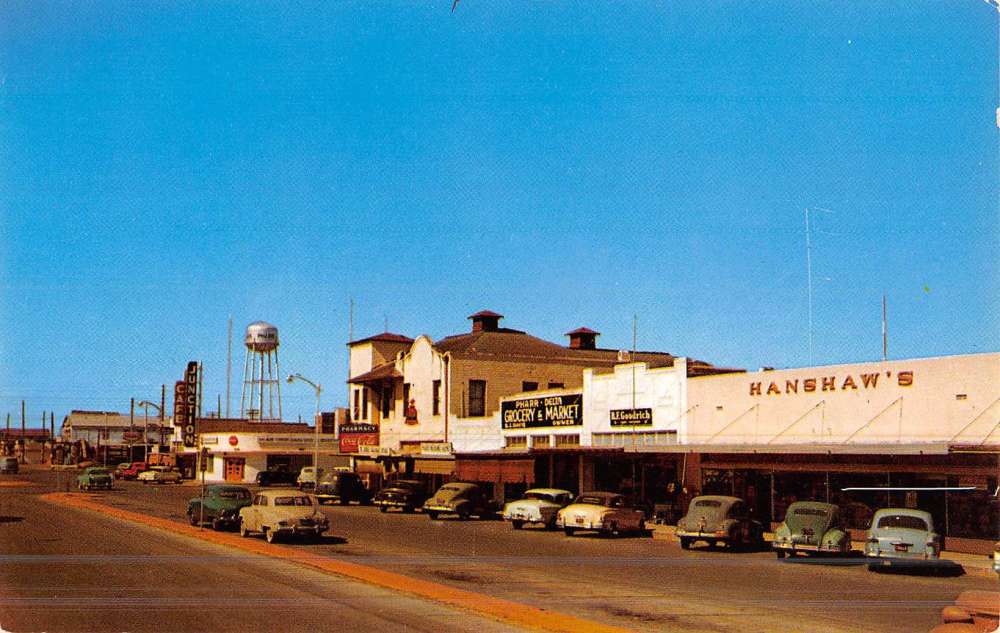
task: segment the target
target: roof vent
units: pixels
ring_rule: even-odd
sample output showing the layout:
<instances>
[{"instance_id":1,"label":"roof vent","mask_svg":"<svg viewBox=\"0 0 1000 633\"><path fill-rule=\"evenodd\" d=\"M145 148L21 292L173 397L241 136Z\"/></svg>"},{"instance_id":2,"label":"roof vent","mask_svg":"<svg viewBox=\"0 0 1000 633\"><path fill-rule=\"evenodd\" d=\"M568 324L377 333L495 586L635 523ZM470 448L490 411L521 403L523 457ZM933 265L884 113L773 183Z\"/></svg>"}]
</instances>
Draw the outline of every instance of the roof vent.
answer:
<instances>
[{"instance_id":1,"label":"roof vent","mask_svg":"<svg viewBox=\"0 0 1000 633\"><path fill-rule=\"evenodd\" d=\"M499 327L499 321L504 316L488 310L483 310L467 317L472 320L472 332L491 331L497 331Z\"/></svg>"},{"instance_id":2,"label":"roof vent","mask_svg":"<svg viewBox=\"0 0 1000 633\"><path fill-rule=\"evenodd\" d=\"M575 330L565 333L570 339L569 347L572 349L596 349L596 339L600 333L585 327L582 327Z\"/></svg>"}]
</instances>

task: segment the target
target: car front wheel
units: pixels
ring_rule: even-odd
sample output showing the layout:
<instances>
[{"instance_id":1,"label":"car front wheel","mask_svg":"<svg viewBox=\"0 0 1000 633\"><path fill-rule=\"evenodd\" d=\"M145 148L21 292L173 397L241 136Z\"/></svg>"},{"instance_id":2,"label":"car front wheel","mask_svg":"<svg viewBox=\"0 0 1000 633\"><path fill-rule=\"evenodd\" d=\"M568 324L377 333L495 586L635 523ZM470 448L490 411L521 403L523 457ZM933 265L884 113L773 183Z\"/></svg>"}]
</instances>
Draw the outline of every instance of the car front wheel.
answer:
<instances>
[{"instance_id":1,"label":"car front wheel","mask_svg":"<svg viewBox=\"0 0 1000 633\"><path fill-rule=\"evenodd\" d=\"M189 522L191 526L197 526L198 524L197 512L192 508L188 513L189 518Z\"/></svg>"},{"instance_id":2,"label":"car front wheel","mask_svg":"<svg viewBox=\"0 0 1000 633\"><path fill-rule=\"evenodd\" d=\"M564 527L564 532L567 537L572 537L575 531L574 528L568 527Z\"/></svg>"},{"instance_id":3,"label":"car front wheel","mask_svg":"<svg viewBox=\"0 0 1000 633\"><path fill-rule=\"evenodd\" d=\"M429 510L428 515L431 520L436 520L438 517L438 513L435 511L430 511Z\"/></svg>"},{"instance_id":4,"label":"car front wheel","mask_svg":"<svg viewBox=\"0 0 1000 633\"><path fill-rule=\"evenodd\" d=\"M693 541L689 538L681 537L680 540L680 544L681 548L685 550L689 550Z\"/></svg>"},{"instance_id":5,"label":"car front wheel","mask_svg":"<svg viewBox=\"0 0 1000 633\"><path fill-rule=\"evenodd\" d=\"M783 550L778 549L780 550L775 550L775 552L777 559L782 559L786 557L786 552Z\"/></svg>"},{"instance_id":6,"label":"car front wheel","mask_svg":"<svg viewBox=\"0 0 1000 633\"><path fill-rule=\"evenodd\" d=\"M265 539L267 543L274 543L277 537L277 531L271 530L264 528L264 533Z\"/></svg>"},{"instance_id":7,"label":"car front wheel","mask_svg":"<svg viewBox=\"0 0 1000 633\"><path fill-rule=\"evenodd\" d=\"M518 530L522 529L524 522L519 520L514 520L511 522L513 530Z\"/></svg>"},{"instance_id":8,"label":"car front wheel","mask_svg":"<svg viewBox=\"0 0 1000 633\"><path fill-rule=\"evenodd\" d=\"M250 531L245 521L241 519L239 526L239 530L240 536L245 538L250 536Z\"/></svg>"},{"instance_id":9,"label":"car front wheel","mask_svg":"<svg viewBox=\"0 0 1000 633\"><path fill-rule=\"evenodd\" d=\"M380 506L379 509L380 512L385 513L388 511L388 507L386 506Z\"/></svg>"}]
</instances>

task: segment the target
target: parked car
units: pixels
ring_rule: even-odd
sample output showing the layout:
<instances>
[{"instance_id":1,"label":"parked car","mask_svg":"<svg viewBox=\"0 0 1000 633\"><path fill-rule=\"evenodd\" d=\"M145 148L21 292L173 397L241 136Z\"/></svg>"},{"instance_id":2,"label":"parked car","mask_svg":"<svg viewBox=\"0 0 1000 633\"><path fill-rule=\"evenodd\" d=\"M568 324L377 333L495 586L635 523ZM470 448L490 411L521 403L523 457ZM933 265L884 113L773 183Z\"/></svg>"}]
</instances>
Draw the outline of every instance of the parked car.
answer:
<instances>
[{"instance_id":1,"label":"parked car","mask_svg":"<svg viewBox=\"0 0 1000 633\"><path fill-rule=\"evenodd\" d=\"M142 472L137 476L137 480L145 484L153 483L162 484L170 483L181 484L181 476L179 471L173 468L165 466L152 466L147 470Z\"/></svg>"},{"instance_id":2,"label":"parked car","mask_svg":"<svg viewBox=\"0 0 1000 633\"><path fill-rule=\"evenodd\" d=\"M1000 625L1000 593L996 592L977 590L967 590L960 593L956 599L955 604L944 607L941 616L942 624L932 629L931 633L993 633Z\"/></svg>"},{"instance_id":3,"label":"parked car","mask_svg":"<svg viewBox=\"0 0 1000 633\"><path fill-rule=\"evenodd\" d=\"M19 470L19 464L16 457L4 456L6 457L0 457L0 474L18 474Z\"/></svg>"},{"instance_id":4,"label":"parked car","mask_svg":"<svg viewBox=\"0 0 1000 633\"><path fill-rule=\"evenodd\" d=\"M364 484L356 473L347 471L334 471L322 475L319 483L316 487L314 493L316 498L321 504L327 502L337 502L344 506L353 501L363 505L371 504L373 495Z\"/></svg>"},{"instance_id":5,"label":"parked car","mask_svg":"<svg viewBox=\"0 0 1000 633\"><path fill-rule=\"evenodd\" d=\"M453 482L444 485L430 498L423 504L423 510L432 520L436 520L440 514L455 514L464 521L472 516L476 516L481 519L491 518L495 516L497 509L496 505L491 499L487 499L485 495L477 485L471 483Z\"/></svg>"},{"instance_id":6,"label":"parked car","mask_svg":"<svg viewBox=\"0 0 1000 633\"><path fill-rule=\"evenodd\" d=\"M386 512L392 508L397 508L405 512L413 512L417 509L422 507L428 497L424 484L418 481L410 480L397 480L385 484L381 490L374 496L373 503L382 512Z\"/></svg>"},{"instance_id":7,"label":"parked car","mask_svg":"<svg viewBox=\"0 0 1000 633\"><path fill-rule=\"evenodd\" d=\"M798 553L816 554L821 553L841 554L849 552L851 545L849 532L841 526L838 505L811 501L794 502L789 506L783 523L775 530L772 545L778 559Z\"/></svg>"},{"instance_id":8,"label":"parked car","mask_svg":"<svg viewBox=\"0 0 1000 633\"><path fill-rule=\"evenodd\" d=\"M261 532L268 543L274 542L279 536L300 535L317 538L329 529L329 522L309 495L298 492L279 490L262 490L255 495L251 504L239 510L240 521L239 526L241 536L246 537L255 532Z\"/></svg>"},{"instance_id":9,"label":"parked car","mask_svg":"<svg viewBox=\"0 0 1000 633\"><path fill-rule=\"evenodd\" d=\"M296 484L300 491L301 490L314 488L316 483L316 471L317 469L311 466L306 466L301 469L296 479ZM325 470L321 467L318 469L319 473L319 477L322 478Z\"/></svg>"},{"instance_id":10,"label":"parked car","mask_svg":"<svg viewBox=\"0 0 1000 633\"><path fill-rule=\"evenodd\" d=\"M112 489L112 473L109 469L101 467L88 467L77 477L78 483L78 489L82 491L88 491L94 489L104 489L108 490Z\"/></svg>"},{"instance_id":11,"label":"parked car","mask_svg":"<svg viewBox=\"0 0 1000 633\"><path fill-rule=\"evenodd\" d=\"M992 567L994 571L1000 576L1000 542L996 542L994 546L994 551L992 555Z\"/></svg>"},{"instance_id":12,"label":"parked car","mask_svg":"<svg viewBox=\"0 0 1000 633\"><path fill-rule=\"evenodd\" d=\"M563 529L567 536L571 536L576 532L582 530L594 530L607 537L624 532L645 533L645 515L643 511L628 504L625 497L621 494L606 492L588 492L578 496L573 503L558 511L556 521L556 526Z\"/></svg>"},{"instance_id":13,"label":"parked car","mask_svg":"<svg viewBox=\"0 0 1000 633\"><path fill-rule=\"evenodd\" d=\"M568 490L545 488L528 489L521 499L504 505L503 518L511 523L513 529L520 529L527 523L540 523L547 529L554 529L558 511L568 505L573 499L572 493Z\"/></svg>"},{"instance_id":14,"label":"parked car","mask_svg":"<svg viewBox=\"0 0 1000 633\"><path fill-rule=\"evenodd\" d=\"M122 479L129 480L136 480L139 474L149 469L149 465L145 462L132 462L129 467L122 471Z\"/></svg>"},{"instance_id":15,"label":"parked car","mask_svg":"<svg viewBox=\"0 0 1000 633\"><path fill-rule=\"evenodd\" d=\"M929 512L905 508L887 508L876 511L866 535L865 555L868 560L868 569L873 571L881 567L903 560L937 560L940 555L940 537L934 530L933 520Z\"/></svg>"},{"instance_id":16,"label":"parked car","mask_svg":"<svg viewBox=\"0 0 1000 633\"><path fill-rule=\"evenodd\" d=\"M225 485L211 485L206 487L204 497L200 496L188 500L187 515L191 525L198 525L204 522L211 524L213 529L218 530L228 526L236 527L239 523L240 511L243 507L249 506L252 501L252 495L249 489L243 486Z\"/></svg>"},{"instance_id":17,"label":"parked car","mask_svg":"<svg viewBox=\"0 0 1000 633\"><path fill-rule=\"evenodd\" d=\"M692 543L704 540L711 548L720 543L726 544L729 548L746 547L762 548L764 544L764 529L761 523L750 518L746 503L740 498L728 496L698 496L691 501L686 515L677 522L675 534L679 538L682 549L689 549Z\"/></svg>"},{"instance_id":18,"label":"parked car","mask_svg":"<svg viewBox=\"0 0 1000 633\"><path fill-rule=\"evenodd\" d=\"M118 463L113 473L114 478L119 479L124 479L123 475L125 470L126 470L131 466L131 462Z\"/></svg>"},{"instance_id":19,"label":"parked car","mask_svg":"<svg viewBox=\"0 0 1000 633\"><path fill-rule=\"evenodd\" d=\"M255 482L260 486L289 485L296 485L298 474L287 467L280 466L267 469L268 470L258 472L255 478Z\"/></svg>"}]
</instances>

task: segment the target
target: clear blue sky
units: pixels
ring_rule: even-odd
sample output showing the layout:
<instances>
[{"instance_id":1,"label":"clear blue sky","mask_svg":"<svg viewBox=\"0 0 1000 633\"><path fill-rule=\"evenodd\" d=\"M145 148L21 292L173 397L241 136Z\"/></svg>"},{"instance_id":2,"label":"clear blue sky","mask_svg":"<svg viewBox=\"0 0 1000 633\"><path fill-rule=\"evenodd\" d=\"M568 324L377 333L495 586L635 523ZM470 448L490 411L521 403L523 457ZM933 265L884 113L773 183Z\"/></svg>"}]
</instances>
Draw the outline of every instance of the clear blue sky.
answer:
<instances>
[{"instance_id":1,"label":"clear blue sky","mask_svg":"<svg viewBox=\"0 0 1000 633\"><path fill-rule=\"evenodd\" d=\"M633 313L639 316L639 346L746 368L808 365L804 207L833 209L813 216L815 364L872 360L881 356L880 296L889 296L891 358L904 358L1000 350L998 247L998 14L982 0L851 2L503 2L475 0L395 3L117 2L41 3L32 0L0 4L0 416L27 398L30 424L50 409L60 418L72 408L127 410L129 397L156 399L160 384L178 380L188 358L205 363L207 404L225 390L226 320L232 314L238 336L249 321L266 319L281 328L283 366L325 384L324 410L344 403L349 297L356 300L355 336L389 330L436 338L468 329L468 314L485 307L506 314L505 324L554 341L581 324L600 330L603 347L630 347ZM286 418L309 414L315 400L306 386L286 387Z\"/></svg>"}]
</instances>

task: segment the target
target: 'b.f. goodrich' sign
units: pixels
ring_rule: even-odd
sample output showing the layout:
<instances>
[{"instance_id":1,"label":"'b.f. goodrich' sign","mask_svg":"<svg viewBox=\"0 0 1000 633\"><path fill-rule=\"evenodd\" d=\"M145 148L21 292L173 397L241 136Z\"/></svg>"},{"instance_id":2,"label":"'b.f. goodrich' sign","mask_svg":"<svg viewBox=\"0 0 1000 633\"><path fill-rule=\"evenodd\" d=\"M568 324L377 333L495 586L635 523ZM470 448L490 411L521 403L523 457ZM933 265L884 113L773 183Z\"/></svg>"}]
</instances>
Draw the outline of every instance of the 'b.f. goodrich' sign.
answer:
<instances>
[{"instance_id":1,"label":"'b.f. goodrich' sign","mask_svg":"<svg viewBox=\"0 0 1000 633\"><path fill-rule=\"evenodd\" d=\"M501 402L502 429L515 429L572 426L582 425L582 394L563 395L522 399Z\"/></svg>"}]
</instances>

